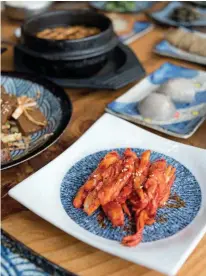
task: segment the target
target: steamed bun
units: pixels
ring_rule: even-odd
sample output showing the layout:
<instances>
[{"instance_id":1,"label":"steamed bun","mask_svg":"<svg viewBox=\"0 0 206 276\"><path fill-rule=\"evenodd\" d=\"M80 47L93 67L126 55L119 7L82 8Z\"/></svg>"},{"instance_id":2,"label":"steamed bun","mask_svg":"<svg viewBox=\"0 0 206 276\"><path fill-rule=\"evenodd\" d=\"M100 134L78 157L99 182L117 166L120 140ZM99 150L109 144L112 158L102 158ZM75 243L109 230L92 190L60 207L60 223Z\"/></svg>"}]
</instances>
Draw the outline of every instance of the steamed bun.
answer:
<instances>
[{"instance_id":1,"label":"steamed bun","mask_svg":"<svg viewBox=\"0 0 206 276\"><path fill-rule=\"evenodd\" d=\"M171 97L171 99L177 102L183 102L188 103L192 102L195 98L195 89L191 81L183 78L176 78L178 79L174 79L170 80L161 86L159 92Z\"/></svg>"},{"instance_id":2,"label":"steamed bun","mask_svg":"<svg viewBox=\"0 0 206 276\"><path fill-rule=\"evenodd\" d=\"M162 121L167 120L173 117L176 111L175 107L169 96L162 94L155 93L151 93L150 95L145 98L138 104L138 108L141 115L146 118L152 118L150 119Z\"/></svg>"}]
</instances>

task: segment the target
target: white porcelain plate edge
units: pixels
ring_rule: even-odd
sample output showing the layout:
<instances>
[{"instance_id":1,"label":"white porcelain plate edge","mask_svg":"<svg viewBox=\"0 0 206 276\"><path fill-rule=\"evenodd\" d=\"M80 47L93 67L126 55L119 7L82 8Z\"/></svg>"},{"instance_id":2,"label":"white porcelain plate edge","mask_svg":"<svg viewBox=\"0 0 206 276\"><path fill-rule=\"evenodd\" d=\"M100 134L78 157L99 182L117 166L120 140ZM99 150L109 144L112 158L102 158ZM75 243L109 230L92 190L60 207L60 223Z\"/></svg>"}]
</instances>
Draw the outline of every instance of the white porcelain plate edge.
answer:
<instances>
[{"instance_id":1,"label":"white porcelain plate edge","mask_svg":"<svg viewBox=\"0 0 206 276\"><path fill-rule=\"evenodd\" d=\"M154 29L154 25L152 24L145 29L144 30L139 32L128 38L123 41L124 44L128 45L132 43L136 40L144 36L148 33L152 31Z\"/></svg>"},{"instance_id":2,"label":"white porcelain plate edge","mask_svg":"<svg viewBox=\"0 0 206 276\"><path fill-rule=\"evenodd\" d=\"M109 114L104 114L82 137L63 153L54 160L34 174L9 191L9 195L38 215L53 224L60 229L82 241L111 254L169 275L175 275L202 237L206 231L206 191L204 169L206 166L206 151L198 148L171 141L146 131L130 123ZM68 216L64 210L60 200L60 187L63 177L70 167L83 157L100 150L119 147L130 147L149 148L152 150L159 151L176 159L192 171L200 185L202 193L202 205L198 214L191 224L173 236L159 241L142 244L134 248L127 248L115 241L108 240L95 235L85 230L78 225Z\"/></svg>"}]
</instances>

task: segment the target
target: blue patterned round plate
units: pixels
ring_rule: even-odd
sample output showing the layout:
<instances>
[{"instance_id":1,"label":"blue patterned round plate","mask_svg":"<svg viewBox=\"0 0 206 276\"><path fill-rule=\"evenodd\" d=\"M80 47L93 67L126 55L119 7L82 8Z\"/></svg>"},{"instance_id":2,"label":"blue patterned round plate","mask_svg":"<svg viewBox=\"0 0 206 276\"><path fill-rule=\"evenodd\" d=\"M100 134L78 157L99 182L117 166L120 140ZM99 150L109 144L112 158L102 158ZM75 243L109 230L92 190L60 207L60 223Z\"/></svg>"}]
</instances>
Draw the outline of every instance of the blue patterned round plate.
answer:
<instances>
[{"instance_id":1,"label":"blue patterned round plate","mask_svg":"<svg viewBox=\"0 0 206 276\"><path fill-rule=\"evenodd\" d=\"M163 154L153 151L151 155L151 161L163 158L165 158L168 164L169 164L176 168L176 179L172 187L171 195L178 195L184 202L184 207L179 208L175 208L174 197L171 197L168 202L168 207L160 208L157 214L156 221L153 225L144 227L143 238L142 242L149 242L158 240L172 236L190 224L197 214L201 205L201 190L197 181L191 172L183 165L174 159ZM73 208L73 200L78 190L84 183L97 166L100 161L110 150L105 150L90 155L82 159L78 162L68 171L63 180L61 186L60 195L62 204L68 216L85 229L92 233L108 239L121 241L124 236L133 232L133 230L129 230L124 227L119 227L113 228L111 223L105 218L104 221L104 227L100 226L97 219L98 214L102 211L97 210L93 215L89 216L80 209ZM136 148L132 149L139 156L145 150ZM121 154L123 153L125 149L115 149ZM129 223L128 219L126 217L126 223Z\"/></svg>"},{"instance_id":2,"label":"blue patterned round plate","mask_svg":"<svg viewBox=\"0 0 206 276\"><path fill-rule=\"evenodd\" d=\"M19 96L25 95L29 97L35 97L37 93L39 93L39 97L37 101L39 107L41 111L46 117L48 122L47 126L43 129L31 135L31 141L28 149L24 150L15 150L11 151L11 159L9 162L1 164L1 169L5 169L21 163L35 156L40 153L47 148L57 140L63 132L67 126L70 120L72 112L72 105L70 100L67 96L63 89L57 85L51 82L40 77L36 77L32 75L22 73L10 72L1 72L1 84L5 89L7 93Z\"/></svg>"}]
</instances>

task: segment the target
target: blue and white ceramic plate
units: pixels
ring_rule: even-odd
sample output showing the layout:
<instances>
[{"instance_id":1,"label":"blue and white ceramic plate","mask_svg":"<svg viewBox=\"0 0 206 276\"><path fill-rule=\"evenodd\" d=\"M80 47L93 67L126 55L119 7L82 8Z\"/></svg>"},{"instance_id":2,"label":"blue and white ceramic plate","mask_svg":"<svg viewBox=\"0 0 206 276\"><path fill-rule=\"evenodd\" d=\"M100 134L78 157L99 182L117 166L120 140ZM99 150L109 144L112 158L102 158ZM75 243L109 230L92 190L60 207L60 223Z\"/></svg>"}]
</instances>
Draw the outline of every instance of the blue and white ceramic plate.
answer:
<instances>
[{"instance_id":1,"label":"blue and white ceramic plate","mask_svg":"<svg viewBox=\"0 0 206 276\"><path fill-rule=\"evenodd\" d=\"M76 275L62 268L47 260L43 257L35 253L35 252L28 248L20 242L11 237L11 236L2 230L1 233L1 276L24 276L28 275L35 276L47 276L51 275L60 276L74 276Z\"/></svg>"},{"instance_id":2,"label":"blue and white ceramic plate","mask_svg":"<svg viewBox=\"0 0 206 276\"><path fill-rule=\"evenodd\" d=\"M9 195L36 214L54 225L70 235L94 247L129 261L157 270L165 275L174 276L194 249L206 231L206 187L205 183L206 151L201 149L175 142L171 140L163 138L126 121L106 113L77 141L59 156L43 168L10 190ZM110 229L112 233L104 231L96 224L96 220L93 216L85 218L83 212L74 209L71 203L71 198L76 192L79 186L84 182L99 160L105 154L105 150L117 148L120 149L130 147L136 149L139 154L142 149L151 149L152 153L152 158L156 159L164 155L169 163L173 164L177 168L178 174L177 179L174 184L173 191L179 193L186 203L184 209L169 209L167 214L165 213L170 224L166 223L162 225L158 223L153 227L146 229L144 235L144 242L135 247L131 248L126 247L120 244L119 240L122 234L118 229ZM174 222L170 230L167 225L171 225L171 221ZM150 230L155 237L149 237ZM109 222L106 222L109 228ZM95 227L91 224L94 223Z\"/></svg>"},{"instance_id":3,"label":"blue and white ceramic plate","mask_svg":"<svg viewBox=\"0 0 206 276\"><path fill-rule=\"evenodd\" d=\"M123 9L119 8L119 5L118 8L116 3L115 5L115 1L95 1L90 1L89 3L92 8L93 6L93 8L105 11L115 12L126 13L136 13L141 12L146 9L151 8L154 3L155 2L143 1L129 1L132 2L126 9ZM116 2L120 2L122 1L118 1ZM111 2L112 2L112 6L111 3ZM127 2L126 0L125 2Z\"/></svg>"},{"instance_id":4,"label":"blue and white ceramic plate","mask_svg":"<svg viewBox=\"0 0 206 276\"><path fill-rule=\"evenodd\" d=\"M174 46L171 44L166 40L162 40L161 42L157 44L153 50L156 53L163 56L166 56L180 59L196 63L206 65L206 57L200 56L196 54L190 53ZM206 34L200 33L198 32L199 35L205 37L206 40ZM191 30L187 29L188 32L192 32ZM185 27L184 30L186 30Z\"/></svg>"},{"instance_id":5,"label":"blue and white ceramic plate","mask_svg":"<svg viewBox=\"0 0 206 276\"><path fill-rule=\"evenodd\" d=\"M150 22L140 21L136 21L134 24L133 29L128 33L124 35L120 36L120 39L123 43L128 44L132 43L132 42L148 33L149 32L153 29L153 24L149 23Z\"/></svg>"},{"instance_id":6,"label":"blue and white ceramic plate","mask_svg":"<svg viewBox=\"0 0 206 276\"><path fill-rule=\"evenodd\" d=\"M56 141L64 131L70 120L72 112L72 107L70 99L67 96L62 88L51 82L46 80L29 75L11 72L3 72L1 76L1 84L5 89L7 93L19 96L25 95L29 97L35 97L39 91L40 92L40 96L37 101L38 105L40 109L47 119L48 123L46 127L39 131L31 135L31 140L29 148L26 150L17 150L11 151L11 160L8 162L1 165L1 169L5 169L13 166L23 162L35 156L40 153Z\"/></svg>"},{"instance_id":7,"label":"blue and white ceramic plate","mask_svg":"<svg viewBox=\"0 0 206 276\"><path fill-rule=\"evenodd\" d=\"M172 1L166 6L166 7L159 11L151 13L148 13L149 16L156 21L162 24L173 26L195 27L195 26L204 27L206 26L206 9L202 8L195 8L197 12L199 12L201 16L201 18L193 21L191 22L177 22L173 20L169 17L175 8L184 6L184 2Z\"/></svg>"},{"instance_id":8,"label":"blue and white ceramic plate","mask_svg":"<svg viewBox=\"0 0 206 276\"><path fill-rule=\"evenodd\" d=\"M174 159L157 152L152 152L151 157L152 162L156 160L164 158L167 162L169 164L176 168L176 179L172 187L171 196L176 194L185 202L185 207L179 208L162 208L158 210L156 219L161 218L165 219L165 223L156 222L151 226L146 226L143 233L143 238L142 242L148 242L155 241L172 236L187 226L195 217L201 205L201 191L198 183L192 173L180 163ZM84 158L75 164L66 174L62 182L60 195L62 204L65 210L72 220L73 220L79 225L92 233L108 239L115 240L121 242L123 237L130 234L134 234L134 229L129 231L122 227L113 227L111 223L105 218L104 222L105 228L99 225L97 218L101 210L97 210L93 215L89 216L81 209L76 209L73 205L73 200L79 188L83 185L90 175L96 168L101 160L110 150L106 150L95 153ZM136 149L132 149L139 157L144 150L135 148ZM125 149L111 149L117 151L121 156ZM131 225L131 221L127 217L125 222L127 225ZM173 200L169 200L169 203L175 202Z\"/></svg>"},{"instance_id":9,"label":"blue and white ceramic plate","mask_svg":"<svg viewBox=\"0 0 206 276\"><path fill-rule=\"evenodd\" d=\"M144 125L170 135L183 138L187 138L191 136L205 120L206 112L206 73L202 71L194 70L182 67L169 63L165 63L157 70L148 76L132 88L126 93L108 105L105 111L134 123ZM165 121L156 121L152 118L145 118L140 115L138 108L138 103L145 97L154 91L158 90L160 86L169 80L177 78L185 78L189 80L196 91L195 100L191 103L183 103L175 102L175 106L177 111L172 119Z\"/></svg>"}]
</instances>

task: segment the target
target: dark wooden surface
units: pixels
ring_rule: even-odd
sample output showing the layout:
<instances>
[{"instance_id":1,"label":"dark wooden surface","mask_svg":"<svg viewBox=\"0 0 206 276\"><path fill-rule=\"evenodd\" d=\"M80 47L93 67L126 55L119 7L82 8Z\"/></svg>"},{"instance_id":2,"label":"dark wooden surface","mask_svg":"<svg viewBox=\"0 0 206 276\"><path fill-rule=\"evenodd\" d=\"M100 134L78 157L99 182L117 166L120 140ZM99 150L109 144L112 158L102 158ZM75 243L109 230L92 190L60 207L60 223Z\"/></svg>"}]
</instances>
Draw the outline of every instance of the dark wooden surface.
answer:
<instances>
[{"instance_id":1,"label":"dark wooden surface","mask_svg":"<svg viewBox=\"0 0 206 276\"><path fill-rule=\"evenodd\" d=\"M65 268L84 276L102 275L103 276L110 275L114 276L131 275L157 276L161 274L112 256L83 243L68 235L43 220L12 199L7 194L8 190L55 158L73 143L104 113L104 109L106 105L132 87L135 83L116 91L83 89L67 89L66 91L73 103L73 114L71 122L57 143L38 156L16 167L3 171L1 177L2 219L2 227L13 236L40 254ZM161 39L166 28L155 26L155 29L143 37L137 40L130 45L149 74L165 62L168 61L191 68L204 70L204 67L190 63L162 57L152 53L153 46ZM205 261L206 249L206 238L204 238L192 255L183 267L179 274L181 276L201 276L206 275ZM152 130L151 131L161 136L183 143L206 149L206 122L204 122L194 135L187 140L171 137ZM14 30L21 24L16 22L8 20L3 13L2 18L2 40L8 40L16 43L16 39L14 35ZM2 70L13 70L13 47L6 44L8 51L2 55ZM141 14L136 17L142 20L147 20L144 14Z\"/></svg>"}]
</instances>

